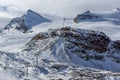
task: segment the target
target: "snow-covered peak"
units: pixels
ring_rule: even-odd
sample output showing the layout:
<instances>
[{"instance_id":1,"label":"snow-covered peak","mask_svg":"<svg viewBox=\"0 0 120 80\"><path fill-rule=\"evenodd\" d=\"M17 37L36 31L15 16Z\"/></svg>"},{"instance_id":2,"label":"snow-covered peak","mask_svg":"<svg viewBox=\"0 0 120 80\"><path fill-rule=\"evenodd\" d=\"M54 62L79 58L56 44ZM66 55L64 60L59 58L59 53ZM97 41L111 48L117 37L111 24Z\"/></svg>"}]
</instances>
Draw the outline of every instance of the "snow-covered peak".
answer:
<instances>
[{"instance_id":1,"label":"snow-covered peak","mask_svg":"<svg viewBox=\"0 0 120 80\"><path fill-rule=\"evenodd\" d=\"M84 14L88 15L92 14L89 10L83 13Z\"/></svg>"},{"instance_id":2,"label":"snow-covered peak","mask_svg":"<svg viewBox=\"0 0 120 80\"><path fill-rule=\"evenodd\" d=\"M10 22L4 29L4 30L13 28L18 30L22 32L25 32L31 29L32 27L41 23L48 22L52 22L50 20L33 11L29 9L26 14L25 14L21 17L16 18L10 21Z\"/></svg>"},{"instance_id":3,"label":"snow-covered peak","mask_svg":"<svg viewBox=\"0 0 120 80\"><path fill-rule=\"evenodd\" d=\"M85 12L77 15L74 19L74 22L77 23L84 21L89 21L93 22L100 21L105 21L105 19L101 16L91 12L89 10Z\"/></svg>"},{"instance_id":4,"label":"snow-covered peak","mask_svg":"<svg viewBox=\"0 0 120 80\"><path fill-rule=\"evenodd\" d=\"M120 8L116 8L111 11L117 12L120 12Z\"/></svg>"},{"instance_id":5,"label":"snow-covered peak","mask_svg":"<svg viewBox=\"0 0 120 80\"><path fill-rule=\"evenodd\" d=\"M74 22L76 23L88 21L91 22L99 22L103 21L101 22L105 21L109 21L113 24L118 25L120 25L120 8L116 8L109 11L107 11L100 13L94 13L90 11L89 10L83 13L79 14L74 18Z\"/></svg>"},{"instance_id":6,"label":"snow-covered peak","mask_svg":"<svg viewBox=\"0 0 120 80\"><path fill-rule=\"evenodd\" d=\"M28 9L27 13L31 12L29 13L36 13L30 9Z\"/></svg>"},{"instance_id":7,"label":"snow-covered peak","mask_svg":"<svg viewBox=\"0 0 120 80\"><path fill-rule=\"evenodd\" d=\"M92 16L97 16L97 15L88 10L87 11L80 14L78 15L81 16L85 16L83 17Z\"/></svg>"}]
</instances>

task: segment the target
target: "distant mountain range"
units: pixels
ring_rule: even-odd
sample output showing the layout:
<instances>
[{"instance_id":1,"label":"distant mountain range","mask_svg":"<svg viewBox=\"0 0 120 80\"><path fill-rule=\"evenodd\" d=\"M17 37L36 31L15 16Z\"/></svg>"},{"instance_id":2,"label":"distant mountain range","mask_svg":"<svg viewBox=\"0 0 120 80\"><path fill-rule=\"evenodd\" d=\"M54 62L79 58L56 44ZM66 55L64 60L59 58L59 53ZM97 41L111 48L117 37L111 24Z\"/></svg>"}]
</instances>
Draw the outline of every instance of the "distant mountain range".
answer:
<instances>
[{"instance_id":1,"label":"distant mountain range","mask_svg":"<svg viewBox=\"0 0 120 80\"><path fill-rule=\"evenodd\" d=\"M79 14L74 18L74 22L77 23L85 21L95 22L106 21L110 21L114 23L115 24L120 24L120 9L119 8L115 8L117 9L113 9L111 12L101 13L102 14L94 13L90 12L89 10L81 14Z\"/></svg>"}]
</instances>

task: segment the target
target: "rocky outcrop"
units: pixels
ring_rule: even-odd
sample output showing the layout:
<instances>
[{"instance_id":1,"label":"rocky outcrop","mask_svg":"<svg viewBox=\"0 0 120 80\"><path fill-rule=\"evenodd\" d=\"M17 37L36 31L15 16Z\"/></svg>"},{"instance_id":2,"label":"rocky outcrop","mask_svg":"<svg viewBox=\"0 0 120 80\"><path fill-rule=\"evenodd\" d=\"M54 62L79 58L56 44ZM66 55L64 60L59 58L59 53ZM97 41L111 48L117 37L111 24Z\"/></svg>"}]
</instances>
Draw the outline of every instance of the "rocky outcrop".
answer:
<instances>
[{"instance_id":1,"label":"rocky outcrop","mask_svg":"<svg viewBox=\"0 0 120 80\"><path fill-rule=\"evenodd\" d=\"M120 40L117 40L116 42L115 40L111 46L116 49L120 51Z\"/></svg>"},{"instance_id":2,"label":"rocky outcrop","mask_svg":"<svg viewBox=\"0 0 120 80\"><path fill-rule=\"evenodd\" d=\"M120 41L113 41L105 34L103 32L90 30L80 29L68 27L62 27L64 28L55 29L51 29L47 32L43 33L43 32L38 34L30 40L30 42L26 44L22 51L28 54L28 55L41 52L40 53L41 58L49 60L53 59L59 62L71 63L76 64L93 68L99 69L103 69L113 71L119 71L120 55ZM57 67L59 67L58 65ZM114 65L111 65L112 64ZM56 66L55 67L56 69ZM110 66L112 67L109 67Z\"/></svg>"},{"instance_id":3,"label":"rocky outcrop","mask_svg":"<svg viewBox=\"0 0 120 80\"><path fill-rule=\"evenodd\" d=\"M34 37L31 41L42 40L52 37L62 37L66 39L66 41L67 41L77 46L81 46L84 50L93 50L99 53L102 53L107 51L107 48L110 42L111 41L109 37L104 34L103 32L88 30L79 29L77 30L73 28L67 27L63 27L65 28L51 30L49 33L40 33Z\"/></svg>"},{"instance_id":4,"label":"rocky outcrop","mask_svg":"<svg viewBox=\"0 0 120 80\"><path fill-rule=\"evenodd\" d=\"M4 30L8 30L12 28L14 28L24 33L25 32L29 29L25 26L24 17L23 15L21 18L16 18L10 21L10 22L4 29Z\"/></svg>"}]
</instances>

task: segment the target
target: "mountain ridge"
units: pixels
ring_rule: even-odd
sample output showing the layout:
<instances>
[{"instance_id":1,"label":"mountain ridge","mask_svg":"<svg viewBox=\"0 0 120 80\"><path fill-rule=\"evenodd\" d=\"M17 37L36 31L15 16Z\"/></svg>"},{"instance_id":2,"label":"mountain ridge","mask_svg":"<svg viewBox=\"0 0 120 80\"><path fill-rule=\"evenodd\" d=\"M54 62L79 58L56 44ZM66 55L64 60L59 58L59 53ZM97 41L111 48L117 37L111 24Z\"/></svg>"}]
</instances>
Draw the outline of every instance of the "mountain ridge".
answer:
<instances>
[{"instance_id":1,"label":"mountain ridge","mask_svg":"<svg viewBox=\"0 0 120 80\"><path fill-rule=\"evenodd\" d=\"M85 65L93 68L102 69L116 71L120 68L120 66L117 66L119 64L119 62L120 56L115 56L120 54L120 45L119 47L120 42L119 40L117 41L110 41L112 40L103 33L98 31L96 31L86 30L70 28L71 27L65 27L63 28L58 29L54 29L50 32L46 33L40 33L33 38L26 46L24 50L23 48L23 52L25 52L29 54L32 54L36 52L37 51L41 51L41 55L40 53L41 58L44 58L49 60L49 56L50 57L58 61L63 62L71 63L76 64L83 65L81 66ZM112 68L113 66L109 68L108 67L111 63L115 65L117 65L114 67L118 67L118 69ZM116 61L117 62L115 62L111 60L111 62L107 61L111 58ZM105 56L109 56L112 55L111 57L107 57ZM107 63L108 65L108 66L104 64ZM99 62L101 63L96 63ZM97 65L99 66L96 66Z\"/></svg>"},{"instance_id":2,"label":"mountain ridge","mask_svg":"<svg viewBox=\"0 0 120 80\"><path fill-rule=\"evenodd\" d=\"M77 23L86 21L91 22L96 22L109 21L113 23L114 24L118 24L119 26L120 20L120 9L118 8L116 8L108 12L102 13L98 14L100 13L93 13L90 11L89 10L83 13L79 14L74 18L74 22Z\"/></svg>"}]
</instances>

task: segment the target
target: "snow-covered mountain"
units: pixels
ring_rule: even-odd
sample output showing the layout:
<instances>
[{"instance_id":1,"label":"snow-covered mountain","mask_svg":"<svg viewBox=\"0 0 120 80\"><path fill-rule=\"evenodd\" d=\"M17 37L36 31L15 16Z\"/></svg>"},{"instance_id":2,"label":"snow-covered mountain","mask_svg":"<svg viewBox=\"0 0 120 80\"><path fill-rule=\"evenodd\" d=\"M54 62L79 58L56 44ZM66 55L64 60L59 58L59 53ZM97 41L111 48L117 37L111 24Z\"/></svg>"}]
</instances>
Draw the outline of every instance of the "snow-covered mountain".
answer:
<instances>
[{"instance_id":1,"label":"snow-covered mountain","mask_svg":"<svg viewBox=\"0 0 120 80\"><path fill-rule=\"evenodd\" d=\"M107 13L99 14L104 17L111 22L116 25L120 25L120 9L119 8L115 8L117 9L113 9L112 11L105 12Z\"/></svg>"},{"instance_id":2,"label":"snow-covered mountain","mask_svg":"<svg viewBox=\"0 0 120 80\"><path fill-rule=\"evenodd\" d=\"M119 72L120 66L119 67L120 57L120 41L111 41L111 39L102 32L89 30L79 29L77 29L69 27L65 27L63 28L50 30L49 32L44 33L40 33L35 36L26 46L26 47L23 51L29 54L39 53L40 54L40 58L50 60L55 60L59 62L61 62L77 64L84 66L89 67L100 69L102 69ZM114 65L111 65L112 64Z\"/></svg>"},{"instance_id":3,"label":"snow-covered mountain","mask_svg":"<svg viewBox=\"0 0 120 80\"><path fill-rule=\"evenodd\" d=\"M49 19L45 18L39 14L31 10L28 10L27 13L22 16L23 17L16 18L10 21L10 23L2 30L7 30L14 29L18 30L24 33L32 28L32 27L41 23L47 22L51 22Z\"/></svg>"},{"instance_id":4,"label":"snow-covered mountain","mask_svg":"<svg viewBox=\"0 0 120 80\"><path fill-rule=\"evenodd\" d=\"M7 79L8 77L13 80L22 80L28 78L26 79L35 80L77 80L75 79L81 80L79 79L88 80L120 80L120 41L117 39L120 39L119 25L114 23L114 21L118 21L119 23L119 18L117 17L109 17L114 13L118 13L119 16L119 9L116 9L111 12L101 14L93 13L89 11L86 12L81 14L80 18L84 18L84 20L79 19L82 21L78 24L75 24L72 19L67 20L66 18L65 22L66 26L72 26L70 27L63 27L63 19L61 18L60 17L58 21L58 18L52 19L52 17L49 15L44 16L48 18L51 19L46 22L46 18L43 17L36 13L30 10L23 16L19 18L17 18L10 22L8 28L4 29L2 34L1 32L0 37L0 80L7 80L1 76L5 75ZM26 34L20 32L25 32L29 30L31 30L34 32L30 33L26 33ZM36 18L39 15L40 19ZM39 20L44 20L40 23ZM3 34L4 32L9 34ZM49 21L52 20L52 23Z\"/></svg>"},{"instance_id":5,"label":"snow-covered mountain","mask_svg":"<svg viewBox=\"0 0 120 80\"><path fill-rule=\"evenodd\" d=\"M0 52L0 61L1 71L5 71L9 73L16 78L15 80L31 79L34 80L49 80L53 79L58 80L73 80L78 79L99 80L97 79L104 80L115 80L119 80L120 78L120 73L119 75L120 69L120 64L119 66L120 60L120 41L113 41L106 35L102 32L90 30L81 29L68 27L61 27L63 28L54 29L50 29L46 32L42 32L34 36L27 44L22 47L22 51L18 53L2 52Z\"/></svg>"},{"instance_id":6,"label":"snow-covered mountain","mask_svg":"<svg viewBox=\"0 0 120 80\"><path fill-rule=\"evenodd\" d=\"M120 9L118 8L114 8L116 9L112 9L111 11L108 11L104 13L103 14L102 16L109 18L120 19Z\"/></svg>"},{"instance_id":7,"label":"snow-covered mountain","mask_svg":"<svg viewBox=\"0 0 120 80\"><path fill-rule=\"evenodd\" d=\"M101 16L94 13L91 13L89 10L81 14L78 14L74 20L75 23L78 23L84 21L91 21L95 22L100 21L105 21L106 19Z\"/></svg>"},{"instance_id":8,"label":"snow-covered mountain","mask_svg":"<svg viewBox=\"0 0 120 80\"><path fill-rule=\"evenodd\" d=\"M120 9L118 8L114 9L110 11L108 11L101 13L93 13L89 11L89 10L81 14L78 14L74 19L75 24L76 23L88 21L91 22L98 22L103 21L101 22L106 21L108 21L114 23L112 24L120 25Z\"/></svg>"}]
</instances>

